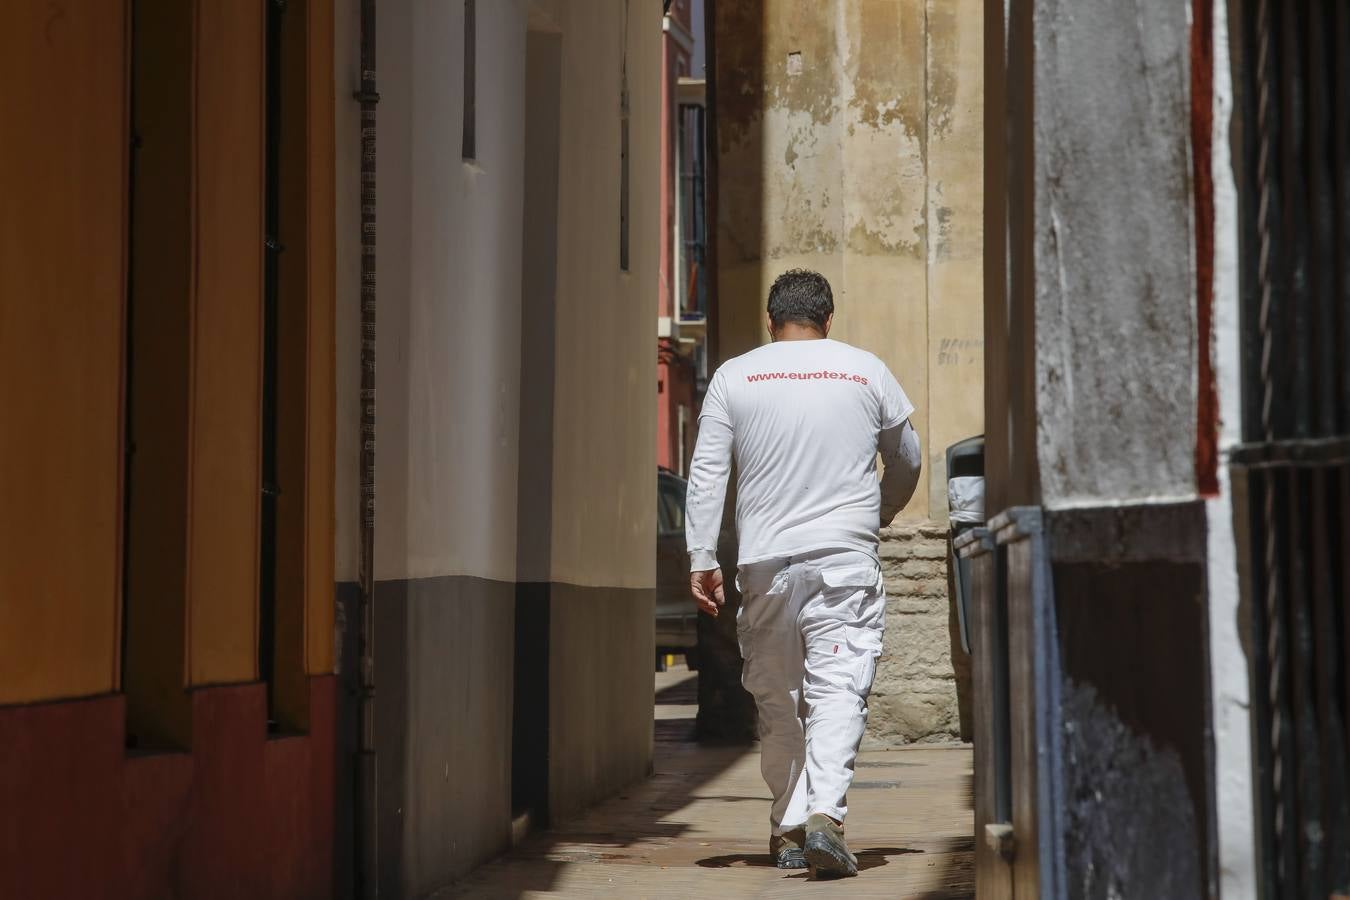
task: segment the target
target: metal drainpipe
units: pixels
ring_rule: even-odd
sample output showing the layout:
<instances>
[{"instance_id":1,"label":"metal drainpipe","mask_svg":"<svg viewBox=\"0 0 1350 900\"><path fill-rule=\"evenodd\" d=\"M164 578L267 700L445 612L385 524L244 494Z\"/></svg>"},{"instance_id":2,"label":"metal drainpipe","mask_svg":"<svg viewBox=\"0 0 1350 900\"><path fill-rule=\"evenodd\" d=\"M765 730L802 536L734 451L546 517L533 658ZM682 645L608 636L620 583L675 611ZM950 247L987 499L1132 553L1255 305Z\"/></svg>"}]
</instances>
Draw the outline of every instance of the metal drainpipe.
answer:
<instances>
[{"instance_id":1,"label":"metal drainpipe","mask_svg":"<svg viewBox=\"0 0 1350 900\"><path fill-rule=\"evenodd\" d=\"M358 769L359 808L356 816L359 868L357 874L359 895L364 898L378 897L378 777L375 724L375 652L374 573L376 387L376 108L379 98L376 87L376 0L360 0L360 90L354 95L360 103L361 154L360 172L361 226L361 389L360 526L359 576L361 591L360 687L360 739Z\"/></svg>"}]
</instances>

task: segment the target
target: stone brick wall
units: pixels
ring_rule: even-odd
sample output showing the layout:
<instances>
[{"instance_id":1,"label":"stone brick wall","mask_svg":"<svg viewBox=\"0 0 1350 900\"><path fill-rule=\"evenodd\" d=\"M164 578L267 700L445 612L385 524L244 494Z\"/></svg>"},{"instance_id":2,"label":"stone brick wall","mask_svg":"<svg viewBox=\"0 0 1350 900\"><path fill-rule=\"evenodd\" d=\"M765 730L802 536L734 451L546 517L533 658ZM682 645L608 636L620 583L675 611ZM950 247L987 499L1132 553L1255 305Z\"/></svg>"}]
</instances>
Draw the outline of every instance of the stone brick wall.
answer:
<instances>
[{"instance_id":1,"label":"stone brick wall","mask_svg":"<svg viewBox=\"0 0 1350 900\"><path fill-rule=\"evenodd\" d=\"M885 642L869 704L870 715L864 746L883 747L918 742L944 742L969 739L969 726L964 728L962 711L970 695L969 659L961 650L956 617L948 598L947 528L931 523L882 530L880 552L888 600Z\"/></svg>"}]
</instances>

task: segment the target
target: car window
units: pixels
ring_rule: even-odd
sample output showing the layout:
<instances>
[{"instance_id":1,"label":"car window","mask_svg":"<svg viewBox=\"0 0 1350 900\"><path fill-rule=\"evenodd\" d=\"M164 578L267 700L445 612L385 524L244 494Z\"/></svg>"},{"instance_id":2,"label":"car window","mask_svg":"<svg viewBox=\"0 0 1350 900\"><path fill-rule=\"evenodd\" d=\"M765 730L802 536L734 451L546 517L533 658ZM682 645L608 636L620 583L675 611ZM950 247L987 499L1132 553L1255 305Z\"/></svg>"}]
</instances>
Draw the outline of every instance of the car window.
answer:
<instances>
[{"instance_id":1,"label":"car window","mask_svg":"<svg viewBox=\"0 0 1350 900\"><path fill-rule=\"evenodd\" d=\"M678 486L671 485L667 491L667 495L671 518L672 526L675 530L684 530L684 504L685 500L684 493Z\"/></svg>"},{"instance_id":2,"label":"car window","mask_svg":"<svg viewBox=\"0 0 1350 900\"><path fill-rule=\"evenodd\" d=\"M658 482L658 501L657 505L658 525L658 533L663 535L670 533L672 529L670 512L665 499L666 495L662 487L660 482Z\"/></svg>"},{"instance_id":3,"label":"car window","mask_svg":"<svg viewBox=\"0 0 1350 900\"><path fill-rule=\"evenodd\" d=\"M660 478L658 482L658 526L665 534L682 532L684 528L684 514L685 492L684 483L670 478Z\"/></svg>"}]
</instances>

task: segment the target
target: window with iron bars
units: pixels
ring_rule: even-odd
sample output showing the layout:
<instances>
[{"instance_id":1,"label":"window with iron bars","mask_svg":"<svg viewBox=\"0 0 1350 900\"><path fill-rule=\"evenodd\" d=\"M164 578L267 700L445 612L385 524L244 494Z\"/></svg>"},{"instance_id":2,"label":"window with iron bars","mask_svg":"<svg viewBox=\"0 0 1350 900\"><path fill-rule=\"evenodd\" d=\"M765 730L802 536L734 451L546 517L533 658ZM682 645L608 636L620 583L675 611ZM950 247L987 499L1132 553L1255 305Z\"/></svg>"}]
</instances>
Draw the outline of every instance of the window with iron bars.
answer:
<instances>
[{"instance_id":1,"label":"window with iron bars","mask_svg":"<svg viewBox=\"0 0 1350 900\"><path fill-rule=\"evenodd\" d=\"M1350 511L1350 220L1350 11L1344 3L1245 1L1239 6L1239 64L1234 68L1240 115L1241 293L1243 440L1231 458L1236 531L1246 564L1240 567L1248 606L1250 685L1260 895L1267 898L1330 896L1350 893L1350 743L1347 704L1350 700L1350 621L1345 607L1350 560L1346 526Z\"/></svg>"}]
</instances>

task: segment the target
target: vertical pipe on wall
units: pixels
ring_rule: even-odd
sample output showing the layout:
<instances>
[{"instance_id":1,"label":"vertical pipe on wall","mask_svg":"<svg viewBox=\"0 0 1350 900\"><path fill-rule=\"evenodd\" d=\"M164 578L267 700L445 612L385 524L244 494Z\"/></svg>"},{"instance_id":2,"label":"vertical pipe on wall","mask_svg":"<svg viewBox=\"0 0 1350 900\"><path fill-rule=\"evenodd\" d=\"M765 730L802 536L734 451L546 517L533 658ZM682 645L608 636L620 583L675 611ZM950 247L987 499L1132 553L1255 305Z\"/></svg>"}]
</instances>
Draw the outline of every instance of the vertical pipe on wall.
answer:
<instances>
[{"instance_id":1,"label":"vertical pipe on wall","mask_svg":"<svg viewBox=\"0 0 1350 900\"><path fill-rule=\"evenodd\" d=\"M378 895L377 788L377 759L375 742L374 591L375 463L376 242L376 108L379 98L376 87L376 0L360 0L360 88L355 97L360 101L361 155L360 169L361 321L361 402L360 519L359 576L361 594L360 699L360 738L358 768L359 809L357 817L358 881L360 896L371 899Z\"/></svg>"}]
</instances>

